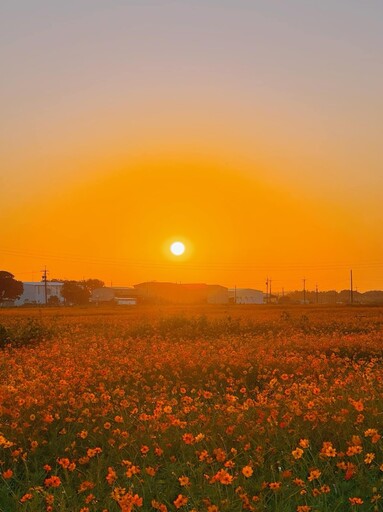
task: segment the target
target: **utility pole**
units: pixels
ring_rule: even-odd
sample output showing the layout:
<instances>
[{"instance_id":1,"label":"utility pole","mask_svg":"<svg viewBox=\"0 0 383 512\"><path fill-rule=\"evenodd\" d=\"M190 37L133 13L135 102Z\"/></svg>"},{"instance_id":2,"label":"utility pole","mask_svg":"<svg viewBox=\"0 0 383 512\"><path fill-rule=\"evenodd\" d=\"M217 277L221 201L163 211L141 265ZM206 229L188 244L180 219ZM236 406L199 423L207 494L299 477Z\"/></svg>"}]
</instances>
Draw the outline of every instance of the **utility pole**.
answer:
<instances>
[{"instance_id":1,"label":"utility pole","mask_svg":"<svg viewBox=\"0 0 383 512\"><path fill-rule=\"evenodd\" d=\"M269 280L267 276L266 283L266 303L270 302L269 301Z\"/></svg>"},{"instance_id":2,"label":"utility pole","mask_svg":"<svg viewBox=\"0 0 383 512\"><path fill-rule=\"evenodd\" d=\"M306 304L306 280L304 277L303 282L303 304Z\"/></svg>"},{"instance_id":3,"label":"utility pole","mask_svg":"<svg viewBox=\"0 0 383 512\"><path fill-rule=\"evenodd\" d=\"M237 288L235 284L234 293L234 304L237 304Z\"/></svg>"},{"instance_id":4,"label":"utility pole","mask_svg":"<svg viewBox=\"0 0 383 512\"><path fill-rule=\"evenodd\" d=\"M320 303L319 302L319 295L318 290L318 286L316 283L316 304Z\"/></svg>"},{"instance_id":5,"label":"utility pole","mask_svg":"<svg viewBox=\"0 0 383 512\"><path fill-rule=\"evenodd\" d=\"M350 270L350 303L353 304L353 272L354 271Z\"/></svg>"},{"instance_id":6,"label":"utility pole","mask_svg":"<svg viewBox=\"0 0 383 512\"><path fill-rule=\"evenodd\" d=\"M42 276L42 280L44 284L44 289L45 305L49 304L48 303L47 283L47 276L48 272L46 266L45 266L44 270L40 271L43 273Z\"/></svg>"}]
</instances>

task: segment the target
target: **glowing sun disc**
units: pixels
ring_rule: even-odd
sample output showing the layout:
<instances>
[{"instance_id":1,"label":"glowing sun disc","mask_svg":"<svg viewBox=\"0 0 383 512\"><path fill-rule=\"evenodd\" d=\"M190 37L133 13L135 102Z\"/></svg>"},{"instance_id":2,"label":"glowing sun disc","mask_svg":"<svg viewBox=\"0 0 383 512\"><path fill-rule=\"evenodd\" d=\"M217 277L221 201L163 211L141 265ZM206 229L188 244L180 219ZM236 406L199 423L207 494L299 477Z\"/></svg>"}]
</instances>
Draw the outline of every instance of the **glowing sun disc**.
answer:
<instances>
[{"instance_id":1,"label":"glowing sun disc","mask_svg":"<svg viewBox=\"0 0 383 512\"><path fill-rule=\"evenodd\" d=\"M179 256L183 254L185 250L185 246L182 242L178 241L174 242L173 242L170 247L170 250L174 256Z\"/></svg>"}]
</instances>

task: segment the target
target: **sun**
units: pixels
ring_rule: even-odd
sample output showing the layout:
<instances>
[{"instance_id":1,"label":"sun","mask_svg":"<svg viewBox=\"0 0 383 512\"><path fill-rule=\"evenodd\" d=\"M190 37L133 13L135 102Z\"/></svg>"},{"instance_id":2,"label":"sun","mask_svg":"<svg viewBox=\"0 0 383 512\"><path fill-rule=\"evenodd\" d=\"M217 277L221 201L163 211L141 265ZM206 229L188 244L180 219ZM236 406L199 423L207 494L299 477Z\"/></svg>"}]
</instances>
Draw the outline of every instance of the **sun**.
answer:
<instances>
[{"instance_id":1,"label":"sun","mask_svg":"<svg viewBox=\"0 0 383 512\"><path fill-rule=\"evenodd\" d=\"M185 251L185 246L182 242L178 241L176 241L171 244L170 249L171 253L176 256L181 256Z\"/></svg>"}]
</instances>

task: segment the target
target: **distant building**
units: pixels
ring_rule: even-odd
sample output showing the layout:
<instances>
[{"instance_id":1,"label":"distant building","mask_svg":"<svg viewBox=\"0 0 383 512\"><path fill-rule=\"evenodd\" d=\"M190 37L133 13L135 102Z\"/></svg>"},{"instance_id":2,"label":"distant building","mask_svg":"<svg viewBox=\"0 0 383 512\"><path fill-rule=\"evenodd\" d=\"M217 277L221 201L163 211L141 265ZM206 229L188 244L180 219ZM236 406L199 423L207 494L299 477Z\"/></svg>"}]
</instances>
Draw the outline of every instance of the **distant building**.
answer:
<instances>
[{"instance_id":1,"label":"distant building","mask_svg":"<svg viewBox=\"0 0 383 512\"><path fill-rule=\"evenodd\" d=\"M13 303L17 306L28 304L45 304L45 282L23 282L23 293L20 298ZM48 303L54 300L59 303L63 303L65 301L61 295L62 282L49 281L46 283L47 295L47 299Z\"/></svg>"},{"instance_id":2,"label":"distant building","mask_svg":"<svg viewBox=\"0 0 383 512\"><path fill-rule=\"evenodd\" d=\"M90 300L93 303L115 303L119 305L133 305L137 304L137 292L134 288L128 287L102 287L102 288L93 289Z\"/></svg>"},{"instance_id":3,"label":"distant building","mask_svg":"<svg viewBox=\"0 0 383 512\"><path fill-rule=\"evenodd\" d=\"M138 298L141 302L152 303L195 304L224 304L228 303L228 288L218 285L210 285L202 283L181 284L166 282L145 282L133 286L137 292Z\"/></svg>"},{"instance_id":4,"label":"distant building","mask_svg":"<svg viewBox=\"0 0 383 512\"><path fill-rule=\"evenodd\" d=\"M239 304L264 304L264 292L255 289L243 288L239 288L235 289L231 288L233 289L229 289L229 302Z\"/></svg>"}]
</instances>

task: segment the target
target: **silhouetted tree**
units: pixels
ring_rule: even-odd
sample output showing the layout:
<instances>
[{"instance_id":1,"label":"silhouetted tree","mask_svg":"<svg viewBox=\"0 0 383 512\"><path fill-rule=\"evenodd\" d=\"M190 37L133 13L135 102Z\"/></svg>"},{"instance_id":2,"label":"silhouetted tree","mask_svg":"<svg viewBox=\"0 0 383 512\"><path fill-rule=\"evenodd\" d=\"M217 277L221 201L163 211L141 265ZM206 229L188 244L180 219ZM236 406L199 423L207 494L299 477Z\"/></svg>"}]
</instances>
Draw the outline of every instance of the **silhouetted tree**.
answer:
<instances>
[{"instance_id":1,"label":"silhouetted tree","mask_svg":"<svg viewBox=\"0 0 383 512\"><path fill-rule=\"evenodd\" d=\"M23 282L14 279L14 275L7 271L0 271L0 303L10 300L16 300L22 295L23 291Z\"/></svg>"},{"instance_id":2,"label":"silhouetted tree","mask_svg":"<svg viewBox=\"0 0 383 512\"><path fill-rule=\"evenodd\" d=\"M90 293L95 289L104 287L105 286L104 282L98 279L88 279L81 282L86 289L88 289Z\"/></svg>"},{"instance_id":3,"label":"silhouetted tree","mask_svg":"<svg viewBox=\"0 0 383 512\"><path fill-rule=\"evenodd\" d=\"M53 306L59 306L60 304L60 300L58 296L54 295L53 295L48 298L48 305Z\"/></svg>"},{"instance_id":4,"label":"silhouetted tree","mask_svg":"<svg viewBox=\"0 0 383 512\"><path fill-rule=\"evenodd\" d=\"M61 294L64 299L66 303L71 304L79 305L88 303L90 296L90 292L81 282L73 281L64 281L63 285L61 289Z\"/></svg>"}]
</instances>

